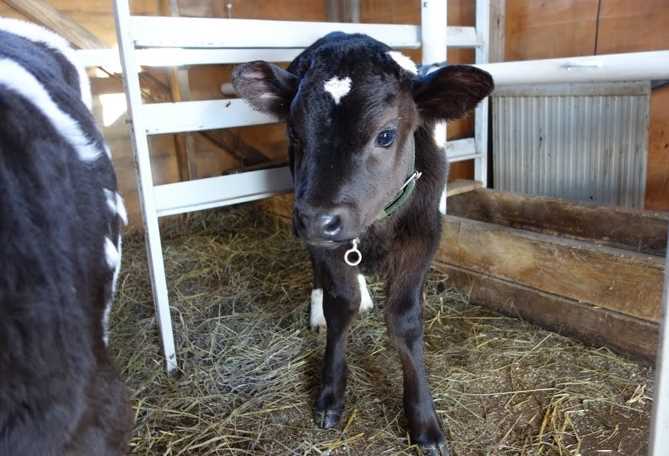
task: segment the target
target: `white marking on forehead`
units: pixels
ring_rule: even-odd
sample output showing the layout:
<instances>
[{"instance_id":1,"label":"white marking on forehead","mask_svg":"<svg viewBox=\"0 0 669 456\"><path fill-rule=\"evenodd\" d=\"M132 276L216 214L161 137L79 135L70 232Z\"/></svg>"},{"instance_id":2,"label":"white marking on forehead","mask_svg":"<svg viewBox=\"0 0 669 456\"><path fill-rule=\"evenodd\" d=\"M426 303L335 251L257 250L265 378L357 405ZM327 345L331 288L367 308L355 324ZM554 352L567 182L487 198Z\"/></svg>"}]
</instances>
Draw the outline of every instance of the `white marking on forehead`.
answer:
<instances>
[{"instance_id":1,"label":"white marking on forehead","mask_svg":"<svg viewBox=\"0 0 669 456\"><path fill-rule=\"evenodd\" d=\"M412 59L402 53L398 51L388 51L387 53L400 67L409 72L415 75L417 74L417 67L415 63Z\"/></svg>"},{"instance_id":2,"label":"white marking on forehead","mask_svg":"<svg viewBox=\"0 0 669 456\"><path fill-rule=\"evenodd\" d=\"M341 79L336 76L329 80L324 83L324 90L329 93L333 97L335 104L339 104L341 98L345 96L350 92L351 86L351 81L350 77L346 77Z\"/></svg>"}]
</instances>

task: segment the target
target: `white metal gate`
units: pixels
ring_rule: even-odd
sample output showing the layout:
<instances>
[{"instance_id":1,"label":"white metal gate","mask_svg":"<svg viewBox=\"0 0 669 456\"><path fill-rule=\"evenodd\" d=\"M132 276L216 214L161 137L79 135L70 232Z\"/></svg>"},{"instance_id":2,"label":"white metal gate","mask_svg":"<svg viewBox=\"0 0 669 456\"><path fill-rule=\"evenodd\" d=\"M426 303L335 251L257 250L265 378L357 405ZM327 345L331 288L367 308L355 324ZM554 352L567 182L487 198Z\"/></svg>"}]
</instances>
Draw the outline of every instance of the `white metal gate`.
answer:
<instances>
[{"instance_id":1,"label":"white metal gate","mask_svg":"<svg viewBox=\"0 0 669 456\"><path fill-rule=\"evenodd\" d=\"M352 33L365 33L395 48L423 48L423 63L445 62L447 46L476 48L477 63L486 63L487 55L489 5L487 0L477 0L477 27L446 27L447 5L445 0L422 1L421 25L400 25L278 21L235 19L131 16L128 0L115 0L116 23L132 128L133 141L138 170L140 199L144 221L153 294L167 370L171 373L177 365L158 219L163 216L190 212L260 199L292 189L288 168L271 169L155 186L151 170L148 138L152 135L216 129L273 123L276 119L253 110L245 101L238 99L144 104L142 99L138 75L141 65L166 66L239 63L259 59L280 62L290 61L303 49L327 33L337 30ZM487 102L482 102L476 113L476 138L449 143L448 154L450 161L476 159L476 178L484 182L487 174ZM445 127L437 132L440 142L445 143Z\"/></svg>"}]
</instances>

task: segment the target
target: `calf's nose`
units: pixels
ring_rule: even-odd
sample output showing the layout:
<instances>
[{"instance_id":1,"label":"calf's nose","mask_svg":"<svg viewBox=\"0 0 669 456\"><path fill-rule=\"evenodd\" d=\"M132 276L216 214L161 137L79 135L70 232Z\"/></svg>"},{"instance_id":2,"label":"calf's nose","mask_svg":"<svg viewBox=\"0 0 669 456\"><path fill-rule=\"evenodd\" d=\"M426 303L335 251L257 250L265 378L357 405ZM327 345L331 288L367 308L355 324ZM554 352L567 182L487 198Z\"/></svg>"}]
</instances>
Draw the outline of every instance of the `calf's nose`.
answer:
<instances>
[{"instance_id":1,"label":"calf's nose","mask_svg":"<svg viewBox=\"0 0 669 456\"><path fill-rule=\"evenodd\" d=\"M316 223L316 229L322 238L331 240L336 238L340 234L342 230L342 219L339 214L333 213L326 213L318 216Z\"/></svg>"},{"instance_id":2,"label":"calf's nose","mask_svg":"<svg viewBox=\"0 0 669 456\"><path fill-rule=\"evenodd\" d=\"M338 241L345 240L346 225L348 220L346 208L319 209L299 204L295 206L294 217L294 228L298 236L308 241Z\"/></svg>"}]
</instances>

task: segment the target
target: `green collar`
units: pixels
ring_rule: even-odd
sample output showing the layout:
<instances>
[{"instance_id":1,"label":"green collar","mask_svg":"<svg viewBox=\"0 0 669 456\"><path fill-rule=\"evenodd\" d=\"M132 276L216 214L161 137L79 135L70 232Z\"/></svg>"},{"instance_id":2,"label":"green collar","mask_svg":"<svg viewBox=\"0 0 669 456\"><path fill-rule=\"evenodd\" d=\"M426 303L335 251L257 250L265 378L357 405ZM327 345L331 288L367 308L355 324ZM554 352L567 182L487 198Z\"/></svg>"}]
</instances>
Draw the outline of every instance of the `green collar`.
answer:
<instances>
[{"instance_id":1,"label":"green collar","mask_svg":"<svg viewBox=\"0 0 669 456\"><path fill-rule=\"evenodd\" d=\"M416 170L415 169L415 150L412 146L410 169L411 174L407 178L398 192L388 204L384 208L377 218L379 220L388 217L400 209L409 199L415 189L417 180L421 177L422 173Z\"/></svg>"}]
</instances>

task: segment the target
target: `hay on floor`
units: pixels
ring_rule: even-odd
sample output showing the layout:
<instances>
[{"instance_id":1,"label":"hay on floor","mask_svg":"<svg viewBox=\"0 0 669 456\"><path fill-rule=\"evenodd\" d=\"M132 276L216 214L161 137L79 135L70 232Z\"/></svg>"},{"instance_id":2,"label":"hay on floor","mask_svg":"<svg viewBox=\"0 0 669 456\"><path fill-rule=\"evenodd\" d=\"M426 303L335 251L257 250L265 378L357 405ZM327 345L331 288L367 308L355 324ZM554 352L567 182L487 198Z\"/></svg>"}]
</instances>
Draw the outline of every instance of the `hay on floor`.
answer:
<instances>
[{"instance_id":1,"label":"hay on floor","mask_svg":"<svg viewBox=\"0 0 669 456\"><path fill-rule=\"evenodd\" d=\"M356 320L352 328L348 352L349 377L345 418L338 430L317 430L312 419L312 405L317 390L324 336L308 331L308 300L311 284L310 266L304 249L292 237L287 227L249 206L169 220L163 229L165 258L180 371L174 378L165 376L149 286L143 240L138 235L126 237L122 274L113 314L111 347L116 363L130 389L136 412L136 424L131 446L134 455L323 455L414 455L416 450L408 445L402 409L402 378L398 358L387 340L382 314L383 290L379 282L370 284L378 308ZM447 288L446 276L433 271L429 277L425 315L427 364L436 407L447 428L453 455L642 455L646 452L652 384L650 368L602 348L593 348L514 319L468 304L464 296Z\"/></svg>"}]
</instances>

